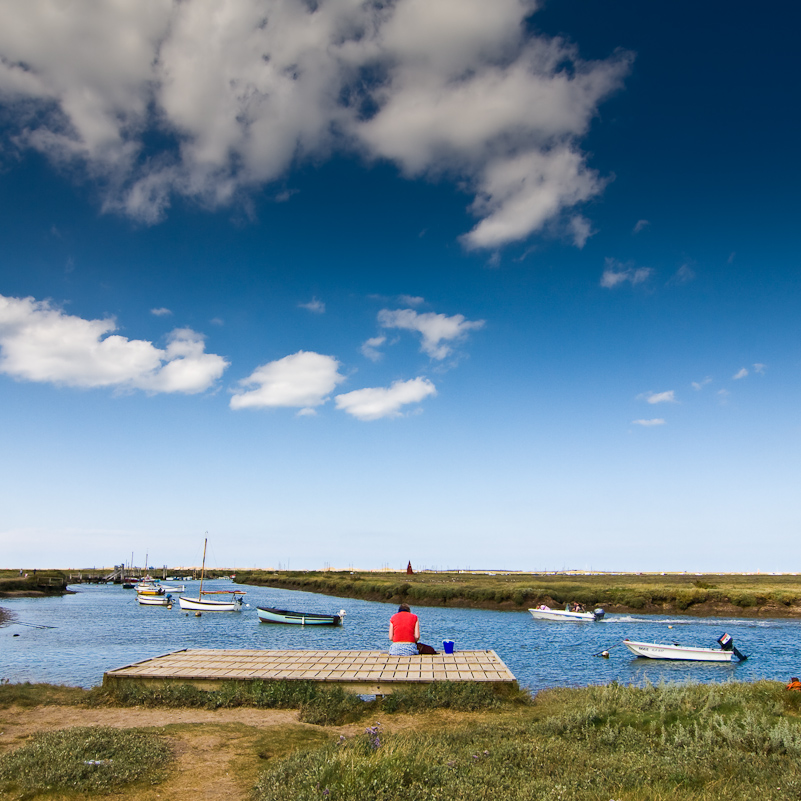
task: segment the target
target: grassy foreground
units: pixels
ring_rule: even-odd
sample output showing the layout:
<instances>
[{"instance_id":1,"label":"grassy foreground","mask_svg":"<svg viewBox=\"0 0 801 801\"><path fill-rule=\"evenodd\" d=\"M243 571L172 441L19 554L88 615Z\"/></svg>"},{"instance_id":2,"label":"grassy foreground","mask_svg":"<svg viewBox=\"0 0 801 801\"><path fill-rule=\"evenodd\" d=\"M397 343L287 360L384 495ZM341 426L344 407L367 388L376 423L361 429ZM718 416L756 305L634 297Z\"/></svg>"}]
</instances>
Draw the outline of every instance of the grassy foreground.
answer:
<instances>
[{"instance_id":1,"label":"grassy foreground","mask_svg":"<svg viewBox=\"0 0 801 801\"><path fill-rule=\"evenodd\" d=\"M722 613L755 616L801 616L801 577L790 575L603 574L599 575L545 574L520 573L491 575L460 573L422 573L411 575L400 573L318 572L275 572L254 570L237 572L238 583L300 590L375 601L407 602L413 605L467 607L491 609L524 609L542 603L559 607L574 600L589 608L600 606L612 612L677 613L710 615Z\"/></svg>"},{"instance_id":2,"label":"grassy foreground","mask_svg":"<svg viewBox=\"0 0 801 801\"><path fill-rule=\"evenodd\" d=\"M469 801L611 801L736 801L798 798L801 793L801 693L788 692L779 682L760 682L710 685L607 686L542 691L533 699L499 699L472 712L440 711L438 696L418 697L399 720L390 707L368 707L371 715L365 722L332 732L326 728L283 729L239 739L225 771L238 771L244 780L241 801L364 801ZM180 794L181 783L170 757L173 706L161 709L165 729L155 732L74 729L35 737L0 756L0 798L51 799L47 786L70 788L73 798L103 798L112 787L95 783L115 761L131 782L161 782L166 765L173 775L166 787ZM43 691L47 703L75 702L76 695L53 688ZM29 687L23 697L31 704L37 691ZM198 738L205 736L209 724L195 727ZM17 691L3 688L5 702ZM186 769L196 771L195 760Z\"/></svg>"}]
</instances>

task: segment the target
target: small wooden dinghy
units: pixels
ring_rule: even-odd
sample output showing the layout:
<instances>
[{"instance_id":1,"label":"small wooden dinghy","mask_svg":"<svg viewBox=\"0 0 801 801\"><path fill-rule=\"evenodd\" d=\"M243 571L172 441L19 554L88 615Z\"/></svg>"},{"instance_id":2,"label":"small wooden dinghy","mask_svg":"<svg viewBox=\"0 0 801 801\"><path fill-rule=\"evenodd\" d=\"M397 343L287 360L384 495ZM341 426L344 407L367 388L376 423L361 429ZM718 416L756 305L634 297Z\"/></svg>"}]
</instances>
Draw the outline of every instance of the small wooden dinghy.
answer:
<instances>
[{"instance_id":1,"label":"small wooden dinghy","mask_svg":"<svg viewBox=\"0 0 801 801\"><path fill-rule=\"evenodd\" d=\"M662 644L638 642L624 639L623 643L635 656L653 659L661 659L683 661L731 662L733 656L737 656L739 661L743 661L748 658L734 647L731 636L725 633L718 639L721 649L706 647L683 646L677 643L669 644Z\"/></svg>"},{"instance_id":2,"label":"small wooden dinghy","mask_svg":"<svg viewBox=\"0 0 801 801\"><path fill-rule=\"evenodd\" d=\"M590 622L595 621L599 621L603 618L605 613L603 609L598 608L590 612L576 612L552 609L544 605L536 608L527 609L534 619L543 620L560 621L569 620L586 621Z\"/></svg>"},{"instance_id":3,"label":"small wooden dinghy","mask_svg":"<svg viewBox=\"0 0 801 801\"><path fill-rule=\"evenodd\" d=\"M336 626L342 624L345 613L342 609L338 614L323 614L309 613L266 607L257 607L257 611L260 622L299 625Z\"/></svg>"},{"instance_id":4,"label":"small wooden dinghy","mask_svg":"<svg viewBox=\"0 0 801 801\"><path fill-rule=\"evenodd\" d=\"M194 598L183 596L178 598L181 610L201 612L225 612L240 611L242 607L244 591L236 590L212 591L203 591L207 542L207 537L204 541L203 558L198 596ZM227 597L212 598L208 596L225 596Z\"/></svg>"}]
</instances>

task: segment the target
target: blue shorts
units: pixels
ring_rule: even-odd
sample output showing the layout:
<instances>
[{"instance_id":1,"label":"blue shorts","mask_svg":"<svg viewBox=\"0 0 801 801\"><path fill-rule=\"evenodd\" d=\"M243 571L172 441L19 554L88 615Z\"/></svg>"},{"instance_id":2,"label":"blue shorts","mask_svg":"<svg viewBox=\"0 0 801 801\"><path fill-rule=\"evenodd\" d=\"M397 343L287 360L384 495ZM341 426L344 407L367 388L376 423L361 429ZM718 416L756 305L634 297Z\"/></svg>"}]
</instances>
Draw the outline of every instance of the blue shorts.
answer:
<instances>
[{"instance_id":1,"label":"blue shorts","mask_svg":"<svg viewBox=\"0 0 801 801\"><path fill-rule=\"evenodd\" d=\"M392 643L389 652L390 655L401 656L417 656L419 652L416 643Z\"/></svg>"}]
</instances>

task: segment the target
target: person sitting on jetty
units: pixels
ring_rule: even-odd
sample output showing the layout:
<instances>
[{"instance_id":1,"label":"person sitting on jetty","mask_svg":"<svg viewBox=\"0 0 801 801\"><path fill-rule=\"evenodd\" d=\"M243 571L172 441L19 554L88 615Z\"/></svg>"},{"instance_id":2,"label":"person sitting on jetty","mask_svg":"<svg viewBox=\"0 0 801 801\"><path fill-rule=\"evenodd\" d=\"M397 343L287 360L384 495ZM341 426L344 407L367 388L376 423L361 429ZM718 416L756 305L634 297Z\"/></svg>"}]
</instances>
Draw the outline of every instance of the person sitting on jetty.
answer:
<instances>
[{"instance_id":1,"label":"person sitting on jetty","mask_svg":"<svg viewBox=\"0 0 801 801\"><path fill-rule=\"evenodd\" d=\"M420 637L419 619L416 615L412 614L409 606L403 602L396 614L391 617L389 624L389 638L392 643L389 651L389 655L406 656L418 655L417 641Z\"/></svg>"}]
</instances>

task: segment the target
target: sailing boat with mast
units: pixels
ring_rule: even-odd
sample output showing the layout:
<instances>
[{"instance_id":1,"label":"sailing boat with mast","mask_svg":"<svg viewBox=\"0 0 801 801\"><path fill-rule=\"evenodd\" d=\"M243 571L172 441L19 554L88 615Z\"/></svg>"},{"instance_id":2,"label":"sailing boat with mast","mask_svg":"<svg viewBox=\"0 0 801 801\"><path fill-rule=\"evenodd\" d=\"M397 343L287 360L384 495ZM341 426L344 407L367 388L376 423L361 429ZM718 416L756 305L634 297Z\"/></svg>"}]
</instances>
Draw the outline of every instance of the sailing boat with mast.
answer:
<instances>
[{"instance_id":1,"label":"sailing boat with mast","mask_svg":"<svg viewBox=\"0 0 801 801\"><path fill-rule=\"evenodd\" d=\"M242 606L244 591L235 590L215 591L203 591L206 553L208 538L204 542L204 549L199 592L196 598L182 596L178 599L181 610L194 611L226 612L233 611L240 611ZM225 596L227 597L211 598L207 596Z\"/></svg>"}]
</instances>

